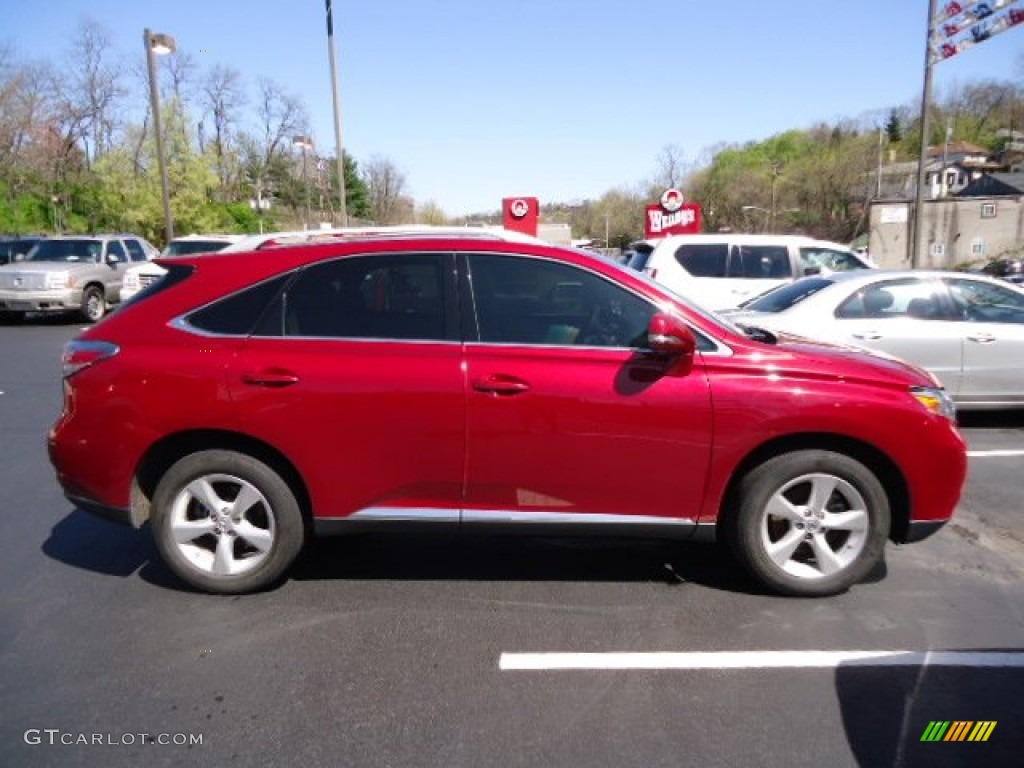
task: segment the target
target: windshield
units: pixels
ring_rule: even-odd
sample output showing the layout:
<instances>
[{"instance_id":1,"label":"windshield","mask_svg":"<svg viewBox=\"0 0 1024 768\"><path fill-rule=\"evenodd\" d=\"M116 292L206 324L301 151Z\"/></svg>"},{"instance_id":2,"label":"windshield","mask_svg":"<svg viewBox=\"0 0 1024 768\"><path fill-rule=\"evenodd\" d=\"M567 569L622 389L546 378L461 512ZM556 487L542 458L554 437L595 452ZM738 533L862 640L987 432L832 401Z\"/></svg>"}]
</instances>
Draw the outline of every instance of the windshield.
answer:
<instances>
[{"instance_id":1,"label":"windshield","mask_svg":"<svg viewBox=\"0 0 1024 768\"><path fill-rule=\"evenodd\" d=\"M87 239L67 239L65 240L43 240L36 244L28 253L26 260L32 262L98 262L102 251L102 241Z\"/></svg>"},{"instance_id":2,"label":"windshield","mask_svg":"<svg viewBox=\"0 0 1024 768\"><path fill-rule=\"evenodd\" d=\"M167 246L162 255L165 257L172 257L214 252L224 249L230 243L226 241L216 240L193 240L183 241L173 241Z\"/></svg>"},{"instance_id":3,"label":"windshield","mask_svg":"<svg viewBox=\"0 0 1024 768\"><path fill-rule=\"evenodd\" d=\"M761 312L776 313L784 311L834 283L831 279L818 277L810 277L785 284L740 304L741 309Z\"/></svg>"}]
</instances>

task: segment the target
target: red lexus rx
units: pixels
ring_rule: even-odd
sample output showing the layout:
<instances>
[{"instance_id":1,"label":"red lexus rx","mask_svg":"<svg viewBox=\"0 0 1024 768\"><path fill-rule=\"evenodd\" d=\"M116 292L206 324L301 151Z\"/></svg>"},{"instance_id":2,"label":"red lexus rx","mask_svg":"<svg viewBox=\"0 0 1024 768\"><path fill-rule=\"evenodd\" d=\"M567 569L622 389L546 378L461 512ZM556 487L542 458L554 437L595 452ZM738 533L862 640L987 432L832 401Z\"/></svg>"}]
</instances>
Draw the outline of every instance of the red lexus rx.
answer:
<instances>
[{"instance_id":1,"label":"red lexus rx","mask_svg":"<svg viewBox=\"0 0 1024 768\"><path fill-rule=\"evenodd\" d=\"M166 261L167 275L118 311L68 344L64 357L64 409L47 437L51 458L67 497L78 506L135 526L150 522L160 554L173 571L194 587L216 593L241 593L268 587L283 578L308 536L414 524L508 531L559 531L727 540L742 565L765 586L790 596L835 594L864 578L882 556L885 541L919 541L949 521L962 490L967 459L950 400L932 376L902 361L728 324L639 275L588 253L480 233L419 235L352 238L327 243Z\"/></svg>"}]
</instances>

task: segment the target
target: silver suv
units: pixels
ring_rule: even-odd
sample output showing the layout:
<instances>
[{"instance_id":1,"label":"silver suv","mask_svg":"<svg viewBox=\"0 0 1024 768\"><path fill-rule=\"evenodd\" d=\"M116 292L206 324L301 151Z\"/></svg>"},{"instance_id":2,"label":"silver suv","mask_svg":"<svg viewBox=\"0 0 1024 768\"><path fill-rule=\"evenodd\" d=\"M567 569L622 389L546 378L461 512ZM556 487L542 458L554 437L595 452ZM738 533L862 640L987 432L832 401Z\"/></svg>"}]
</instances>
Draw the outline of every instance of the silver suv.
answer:
<instances>
[{"instance_id":1,"label":"silver suv","mask_svg":"<svg viewBox=\"0 0 1024 768\"><path fill-rule=\"evenodd\" d=\"M0 314L19 321L29 312L79 312L87 322L95 322L102 318L110 305L119 302L124 272L131 263L145 262L157 254L157 249L142 238L131 235L112 234L108 235L62 236L41 240L28 253L23 261L0 266Z\"/></svg>"}]
</instances>

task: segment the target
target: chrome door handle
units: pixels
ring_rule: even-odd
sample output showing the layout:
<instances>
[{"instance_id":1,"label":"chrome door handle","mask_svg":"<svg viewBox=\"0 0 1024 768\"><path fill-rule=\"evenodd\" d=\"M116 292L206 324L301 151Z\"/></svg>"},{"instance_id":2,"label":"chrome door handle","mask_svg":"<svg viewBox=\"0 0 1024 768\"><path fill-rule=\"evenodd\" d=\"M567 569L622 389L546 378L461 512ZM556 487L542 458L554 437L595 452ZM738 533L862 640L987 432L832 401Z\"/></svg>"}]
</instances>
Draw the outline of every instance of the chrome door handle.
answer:
<instances>
[{"instance_id":1,"label":"chrome door handle","mask_svg":"<svg viewBox=\"0 0 1024 768\"><path fill-rule=\"evenodd\" d=\"M987 333L980 333L967 336L967 340L983 344L994 343L997 339L993 334Z\"/></svg>"},{"instance_id":2,"label":"chrome door handle","mask_svg":"<svg viewBox=\"0 0 1024 768\"><path fill-rule=\"evenodd\" d=\"M852 334L853 338L868 340L876 340L882 338L882 334L876 331L864 331L862 332L857 332Z\"/></svg>"},{"instance_id":3,"label":"chrome door handle","mask_svg":"<svg viewBox=\"0 0 1024 768\"><path fill-rule=\"evenodd\" d=\"M274 368L276 369L266 369L258 371L251 371L242 373L241 378L244 383L255 386L272 387L285 387L296 383L300 380L298 376L290 371Z\"/></svg>"},{"instance_id":4,"label":"chrome door handle","mask_svg":"<svg viewBox=\"0 0 1024 768\"><path fill-rule=\"evenodd\" d=\"M530 389L529 385L524 381L512 377L492 376L491 377L476 379L472 382L473 389L477 391L499 395L512 395L525 392Z\"/></svg>"}]
</instances>

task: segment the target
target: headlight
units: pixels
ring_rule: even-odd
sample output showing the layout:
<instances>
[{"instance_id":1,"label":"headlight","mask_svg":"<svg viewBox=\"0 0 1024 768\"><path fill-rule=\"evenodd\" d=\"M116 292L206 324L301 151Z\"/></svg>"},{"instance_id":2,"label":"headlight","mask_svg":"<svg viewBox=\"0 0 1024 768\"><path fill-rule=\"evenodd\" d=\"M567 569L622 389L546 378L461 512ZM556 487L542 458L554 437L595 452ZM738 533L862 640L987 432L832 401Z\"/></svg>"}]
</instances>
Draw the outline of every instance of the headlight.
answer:
<instances>
[{"instance_id":1,"label":"headlight","mask_svg":"<svg viewBox=\"0 0 1024 768\"><path fill-rule=\"evenodd\" d=\"M955 421L956 417L956 411L954 403L945 390L941 388L919 387L911 387L911 393L916 400L929 411Z\"/></svg>"},{"instance_id":2,"label":"headlight","mask_svg":"<svg viewBox=\"0 0 1024 768\"><path fill-rule=\"evenodd\" d=\"M123 287L129 289L138 289L140 285L139 273L132 271L130 271L125 274Z\"/></svg>"},{"instance_id":3,"label":"headlight","mask_svg":"<svg viewBox=\"0 0 1024 768\"><path fill-rule=\"evenodd\" d=\"M59 289L72 287L73 284L69 272L55 272L46 274L46 289Z\"/></svg>"}]
</instances>

